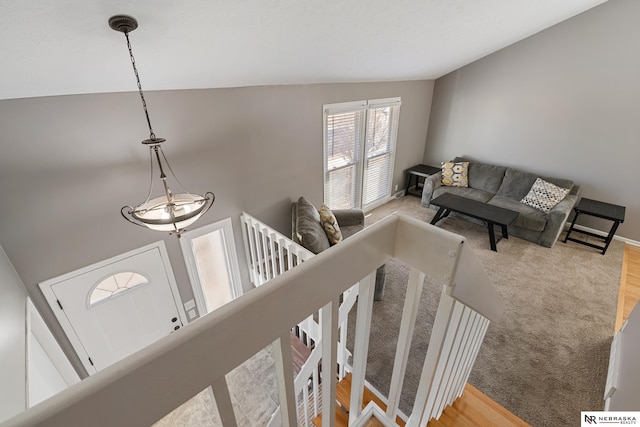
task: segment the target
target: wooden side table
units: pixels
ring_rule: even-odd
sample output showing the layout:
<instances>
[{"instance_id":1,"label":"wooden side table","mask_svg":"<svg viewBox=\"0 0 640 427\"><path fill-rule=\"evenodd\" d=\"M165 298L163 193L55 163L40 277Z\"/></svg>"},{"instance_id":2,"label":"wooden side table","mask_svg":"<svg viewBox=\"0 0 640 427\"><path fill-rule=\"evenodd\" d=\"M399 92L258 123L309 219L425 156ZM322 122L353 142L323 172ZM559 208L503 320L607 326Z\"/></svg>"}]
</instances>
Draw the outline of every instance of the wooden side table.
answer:
<instances>
[{"instance_id":1,"label":"wooden side table","mask_svg":"<svg viewBox=\"0 0 640 427\"><path fill-rule=\"evenodd\" d=\"M441 171L441 168L422 164L420 164L410 168L406 170L407 175L405 193L420 197L422 196L421 192L408 192L411 185L412 178L415 177L415 187L417 191L419 188L419 184L420 178L425 179L430 176Z\"/></svg>"},{"instance_id":2,"label":"wooden side table","mask_svg":"<svg viewBox=\"0 0 640 427\"><path fill-rule=\"evenodd\" d=\"M574 208L575 215L563 242L566 243L568 240L595 248L601 250L602 255L604 255L620 223L624 222L625 213L626 207L595 200L582 198ZM611 229L606 237L588 231L575 229L574 227L576 220L580 214L584 214L590 216L602 218L613 222ZM604 241L604 246L600 246L595 244L569 237L572 232L576 232L591 236L600 239Z\"/></svg>"}]
</instances>

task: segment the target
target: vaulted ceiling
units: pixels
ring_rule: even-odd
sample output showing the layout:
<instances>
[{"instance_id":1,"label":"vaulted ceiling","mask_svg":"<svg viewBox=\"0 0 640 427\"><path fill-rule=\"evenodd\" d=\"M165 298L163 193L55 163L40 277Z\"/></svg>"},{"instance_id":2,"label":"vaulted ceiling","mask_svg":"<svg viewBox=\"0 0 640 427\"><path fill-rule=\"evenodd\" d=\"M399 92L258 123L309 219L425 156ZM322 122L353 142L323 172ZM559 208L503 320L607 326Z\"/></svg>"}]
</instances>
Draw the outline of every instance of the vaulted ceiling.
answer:
<instances>
[{"instance_id":1,"label":"vaulted ceiling","mask_svg":"<svg viewBox=\"0 0 640 427\"><path fill-rule=\"evenodd\" d=\"M135 17L141 26L130 35L144 90L233 87L263 85L434 79L604 2L600 0L379 0L161 0L3 0L0 9L0 52L2 59L0 70L0 99L127 91L136 90L124 36L110 29L107 22L111 15L127 14Z\"/></svg>"}]
</instances>

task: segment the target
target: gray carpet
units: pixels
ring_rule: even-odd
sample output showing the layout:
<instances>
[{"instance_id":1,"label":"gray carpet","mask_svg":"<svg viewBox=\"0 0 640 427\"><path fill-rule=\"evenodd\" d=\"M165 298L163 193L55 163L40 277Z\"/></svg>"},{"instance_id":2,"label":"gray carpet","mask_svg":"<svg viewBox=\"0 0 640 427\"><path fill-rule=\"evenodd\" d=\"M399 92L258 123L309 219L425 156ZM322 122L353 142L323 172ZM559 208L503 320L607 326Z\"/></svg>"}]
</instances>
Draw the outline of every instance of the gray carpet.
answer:
<instances>
[{"instance_id":1,"label":"gray carpet","mask_svg":"<svg viewBox=\"0 0 640 427\"><path fill-rule=\"evenodd\" d=\"M501 322L491 324L470 378L469 382L506 408L534 426L564 426L579 425L580 410L602 410L610 343L612 339L624 244L618 241L612 243L606 255L584 245L558 243L550 250L514 237L498 242L498 253L489 250L486 228L458 218L447 218L439 223L440 227L465 236L480 258L507 306ZM387 394L400 319L409 271L407 266L396 260L388 262L384 301L375 302L367 378L376 388ZM402 396L401 408L406 414L410 413L441 289L427 282L424 292ZM426 221L430 220L435 212L421 207L418 197L408 196L389 203L374 211L366 220L370 224L394 211L402 212ZM349 336L353 337L355 318L352 311Z\"/></svg>"}]
</instances>

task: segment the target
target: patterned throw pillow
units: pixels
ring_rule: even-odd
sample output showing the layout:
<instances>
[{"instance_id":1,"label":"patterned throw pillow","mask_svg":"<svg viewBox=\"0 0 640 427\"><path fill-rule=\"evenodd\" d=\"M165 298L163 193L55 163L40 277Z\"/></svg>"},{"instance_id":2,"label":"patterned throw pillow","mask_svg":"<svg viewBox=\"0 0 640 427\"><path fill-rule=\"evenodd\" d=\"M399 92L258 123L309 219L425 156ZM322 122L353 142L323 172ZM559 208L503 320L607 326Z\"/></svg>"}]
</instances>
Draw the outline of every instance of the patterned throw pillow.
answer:
<instances>
[{"instance_id":1,"label":"patterned throw pillow","mask_svg":"<svg viewBox=\"0 0 640 427\"><path fill-rule=\"evenodd\" d=\"M462 187L468 187L468 172L469 162L442 162L442 176L441 181L443 186Z\"/></svg>"},{"instance_id":2,"label":"patterned throw pillow","mask_svg":"<svg viewBox=\"0 0 640 427\"><path fill-rule=\"evenodd\" d=\"M335 216L329 207L328 208L324 203L319 210L320 218L321 223L323 227L331 245L333 245L343 240L342 234Z\"/></svg>"},{"instance_id":3,"label":"patterned throw pillow","mask_svg":"<svg viewBox=\"0 0 640 427\"><path fill-rule=\"evenodd\" d=\"M553 207L566 197L570 190L563 188L557 186L540 178L537 178L529 192L520 202L546 213L550 211Z\"/></svg>"}]
</instances>

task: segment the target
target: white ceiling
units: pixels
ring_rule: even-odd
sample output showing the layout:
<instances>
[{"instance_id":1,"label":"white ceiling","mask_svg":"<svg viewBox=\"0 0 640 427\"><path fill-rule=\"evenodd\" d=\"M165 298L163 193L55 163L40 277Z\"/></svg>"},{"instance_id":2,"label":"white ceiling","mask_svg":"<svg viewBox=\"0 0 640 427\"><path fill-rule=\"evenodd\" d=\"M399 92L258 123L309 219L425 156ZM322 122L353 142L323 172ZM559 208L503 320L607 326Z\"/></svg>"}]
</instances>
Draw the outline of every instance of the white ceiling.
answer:
<instances>
[{"instance_id":1,"label":"white ceiling","mask_svg":"<svg viewBox=\"0 0 640 427\"><path fill-rule=\"evenodd\" d=\"M3 0L0 4L0 99L90 93L131 91L136 89L124 36L108 28L108 18L116 14L133 15L141 26L130 35L144 90L230 87L285 84L433 79L604 2L599 0L222 0Z\"/></svg>"}]
</instances>

